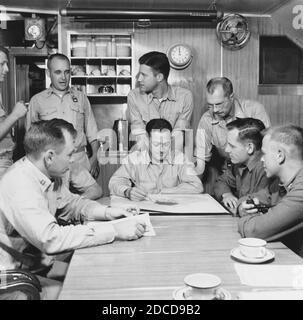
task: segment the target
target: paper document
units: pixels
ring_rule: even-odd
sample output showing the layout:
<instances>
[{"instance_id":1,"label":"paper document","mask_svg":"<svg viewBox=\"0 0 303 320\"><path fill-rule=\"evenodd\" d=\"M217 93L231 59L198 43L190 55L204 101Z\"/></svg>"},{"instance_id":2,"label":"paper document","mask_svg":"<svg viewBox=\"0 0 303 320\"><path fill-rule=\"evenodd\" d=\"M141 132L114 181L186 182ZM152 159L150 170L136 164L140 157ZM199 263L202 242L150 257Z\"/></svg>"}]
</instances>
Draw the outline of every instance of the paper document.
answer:
<instances>
[{"instance_id":1,"label":"paper document","mask_svg":"<svg viewBox=\"0 0 303 320\"><path fill-rule=\"evenodd\" d=\"M114 196L111 197L111 206L116 207L123 206L123 207L136 204L140 209L152 212L175 213L186 213L201 214L199 213L212 214L217 213L226 214L229 212L222 206L213 198L208 194L167 194L163 195L166 200L171 199L172 201L167 204L163 204L155 203L154 201L146 200L136 202L122 197Z\"/></svg>"},{"instance_id":2,"label":"paper document","mask_svg":"<svg viewBox=\"0 0 303 320\"><path fill-rule=\"evenodd\" d=\"M260 291L244 292L240 292L238 295L238 299L241 300L303 300L303 290L280 290L278 291Z\"/></svg>"},{"instance_id":3,"label":"paper document","mask_svg":"<svg viewBox=\"0 0 303 320\"><path fill-rule=\"evenodd\" d=\"M129 220L134 219L140 222L142 222L146 225L144 234L142 235L145 236L155 236L156 234L150 220L149 214L148 213L144 213L146 214L136 215L120 219L110 221L109 223L113 224L117 223L122 220Z\"/></svg>"},{"instance_id":4,"label":"paper document","mask_svg":"<svg viewBox=\"0 0 303 320\"><path fill-rule=\"evenodd\" d=\"M242 284L250 286L259 287L285 287L297 289L303 289L303 265L252 265L235 263L234 266Z\"/></svg>"}]
</instances>

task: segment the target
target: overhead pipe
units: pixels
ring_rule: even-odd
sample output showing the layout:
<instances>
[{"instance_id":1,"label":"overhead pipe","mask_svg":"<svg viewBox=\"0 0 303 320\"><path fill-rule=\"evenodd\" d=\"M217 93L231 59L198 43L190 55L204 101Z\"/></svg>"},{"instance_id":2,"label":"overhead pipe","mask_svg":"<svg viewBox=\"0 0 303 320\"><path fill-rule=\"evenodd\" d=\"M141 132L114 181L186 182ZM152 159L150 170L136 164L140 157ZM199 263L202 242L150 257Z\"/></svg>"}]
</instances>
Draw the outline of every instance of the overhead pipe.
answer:
<instances>
[{"instance_id":1,"label":"overhead pipe","mask_svg":"<svg viewBox=\"0 0 303 320\"><path fill-rule=\"evenodd\" d=\"M128 20L144 19L161 20L166 19L171 21L175 20L200 21L210 20L208 21L219 19L223 17L223 13L219 11L215 10L191 10L187 11L181 10L113 10L90 8L76 8L68 7L66 8L60 9L60 14L63 16L99 17L97 18L106 20L111 19L117 19Z\"/></svg>"}]
</instances>

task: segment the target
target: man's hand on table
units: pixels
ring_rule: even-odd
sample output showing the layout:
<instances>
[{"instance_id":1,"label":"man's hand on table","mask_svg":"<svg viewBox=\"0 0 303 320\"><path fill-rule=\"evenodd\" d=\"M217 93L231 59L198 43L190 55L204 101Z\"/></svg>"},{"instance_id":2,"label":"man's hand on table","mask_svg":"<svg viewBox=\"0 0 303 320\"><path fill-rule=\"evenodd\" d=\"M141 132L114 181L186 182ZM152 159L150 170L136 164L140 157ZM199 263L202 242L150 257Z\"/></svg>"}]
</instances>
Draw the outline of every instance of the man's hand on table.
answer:
<instances>
[{"instance_id":1,"label":"man's hand on table","mask_svg":"<svg viewBox=\"0 0 303 320\"><path fill-rule=\"evenodd\" d=\"M135 219L132 219L128 220L124 220L118 221L112 226L115 228L116 234L116 239L121 240L136 240L142 237L145 231L145 229L146 225L142 222L140 222Z\"/></svg>"}]
</instances>

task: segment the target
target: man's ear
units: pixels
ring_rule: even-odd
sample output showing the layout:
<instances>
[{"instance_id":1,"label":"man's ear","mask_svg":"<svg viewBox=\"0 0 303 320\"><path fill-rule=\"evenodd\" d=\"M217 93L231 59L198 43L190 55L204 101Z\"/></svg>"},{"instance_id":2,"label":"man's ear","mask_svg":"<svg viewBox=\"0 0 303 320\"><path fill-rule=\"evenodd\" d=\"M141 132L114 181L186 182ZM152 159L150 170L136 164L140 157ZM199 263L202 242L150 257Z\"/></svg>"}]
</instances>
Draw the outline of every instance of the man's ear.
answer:
<instances>
[{"instance_id":1,"label":"man's ear","mask_svg":"<svg viewBox=\"0 0 303 320\"><path fill-rule=\"evenodd\" d=\"M48 167L52 164L54 157L55 151L53 149L49 149L45 151L44 156L44 161L46 168L50 168Z\"/></svg>"},{"instance_id":2,"label":"man's ear","mask_svg":"<svg viewBox=\"0 0 303 320\"><path fill-rule=\"evenodd\" d=\"M282 149L278 149L277 156L278 164L280 164L280 165L284 163L285 161L286 156L286 152L285 150L281 148Z\"/></svg>"},{"instance_id":3,"label":"man's ear","mask_svg":"<svg viewBox=\"0 0 303 320\"><path fill-rule=\"evenodd\" d=\"M156 77L157 81L160 82L164 80L164 76L161 72L157 74Z\"/></svg>"},{"instance_id":4,"label":"man's ear","mask_svg":"<svg viewBox=\"0 0 303 320\"><path fill-rule=\"evenodd\" d=\"M248 154L251 155L255 152L255 146L252 142L248 142L250 143L247 143L246 148Z\"/></svg>"}]
</instances>

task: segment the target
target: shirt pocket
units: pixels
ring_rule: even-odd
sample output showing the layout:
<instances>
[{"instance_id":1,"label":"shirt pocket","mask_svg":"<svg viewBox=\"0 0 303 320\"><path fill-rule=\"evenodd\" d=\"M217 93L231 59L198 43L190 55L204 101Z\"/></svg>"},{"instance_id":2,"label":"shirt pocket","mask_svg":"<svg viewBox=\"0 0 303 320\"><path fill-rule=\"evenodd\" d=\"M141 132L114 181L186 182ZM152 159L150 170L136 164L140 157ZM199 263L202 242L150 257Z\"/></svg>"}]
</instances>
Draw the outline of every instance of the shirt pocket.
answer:
<instances>
[{"instance_id":1,"label":"shirt pocket","mask_svg":"<svg viewBox=\"0 0 303 320\"><path fill-rule=\"evenodd\" d=\"M40 109L39 116L40 120L50 120L57 117L57 108L55 107L49 107L45 108L41 110Z\"/></svg>"},{"instance_id":2,"label":"shirt pocket","mask_svg":"<svg viewBox=\"0 0 303 320\"><path fill-rule=\"evenodd\" d=\"M71 106L71 110L72 110L75 127L75 129L78 131L76 132L80 132L84 131L85 118L85 114L83 106L79 103L73 103Z\"/></svg>"}]
</instances>

